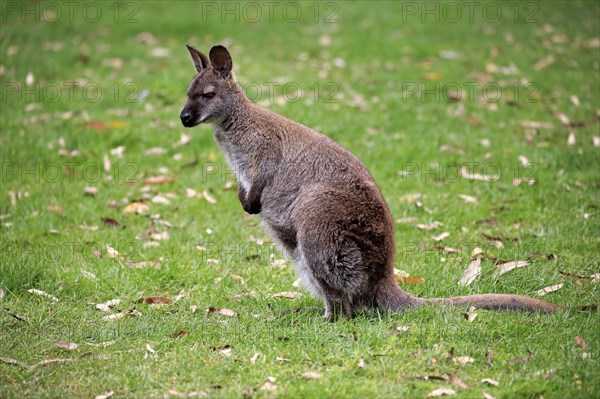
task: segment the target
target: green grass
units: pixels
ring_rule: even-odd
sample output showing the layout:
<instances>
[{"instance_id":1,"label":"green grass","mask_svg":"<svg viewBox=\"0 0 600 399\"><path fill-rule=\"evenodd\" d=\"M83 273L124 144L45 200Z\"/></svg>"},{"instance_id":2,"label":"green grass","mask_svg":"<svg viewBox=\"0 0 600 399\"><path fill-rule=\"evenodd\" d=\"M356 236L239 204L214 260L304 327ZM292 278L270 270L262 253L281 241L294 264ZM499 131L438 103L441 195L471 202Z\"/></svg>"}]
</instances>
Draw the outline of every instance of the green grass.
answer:
<instances>
[{"instance_id":1,"label":"green grass","mask_svg":"<svg viewBox=\"0 0 600 399\"><path fill-rule=\"evenodd\" d=\"M596 2L501 3L502 17L495 22L491 3L481 2L469 22L468 6L459 2L463 16L457 20L444 3L350 2L300 3L301 15L296 22L292 7L277 1L271 22L265 3L259 20L243 2L237 15L225 13L222 2L124 2L117 12L110 2L100 4L102 17L95 23L93 10L75 6L72 21L61 2L2 2L0 55L2 92L0 152L2 167L0 206L2 308L27 319L27 323L0 312L0 357L21 360L28 368L0 362L0 397L92 397L114 390L114 397L160 397L200 390L215 397L423 397L440 386L454 389L459 397L482 397L483 390L496 397L600 397L600 315L575 309L599 301L600 283L569 277L559 272L590 276L600 273L599 202L600 150L591 143L598 132L600 54L598 50L600 5ZM227 43L239 81L261 86L260 101L270 108L325 133L360 157L378 182L396 219L415 217L419 223L443 222L442 228L426 233L410 223L397 223L397 267L426 282L402 287L420 297L492 292L533 295L541 288L563 282L565 287L544 297L571 310L550 315L481 311L472 324L465 319L465 309L430 307L398 314L362 314L351 321L323 322L322 303L306 294L298 299L274 298L275 292L296 291L293 266L276 267L272 260L281 258L260 226L259 218L245 216L234 191L222 189L231 180L208 126L185 131L177 119L194 71L185 47L188 42L206 53L214 43ZM490 260L484 261L484 274L467 288L457 284L474 247L482 247L488 255L507 260L523 260L533 253L558 255L556 260L533 257L530 265L494 279ZM176 194L169 205L152 203L147 215L124 214L126 202L170 193ZM456 178L455 164L475 163L472 171L499 175L498 181L488 182ZM122 301L110 313L139 311L111 323L92 304L118 298ZM479 97L486 81L503 88L495 110ZM449 84L475 91L457 102L447 102L442 88ZM304 93L299 101L278 101L285 83L296 82ZM179 302L153 307L138 301L144 296L161 296L174 300L181 293ZM159 174L177 178L171 183L145 187L142 180ZM210 192L218 203L186 197L186 188ZM170 234L156 247L144 246L153 230ZM132 269L128 262L158 261L161 268ZM238 318L206 313L208 307L233 309ZM469 389L436 378L448 373L462 379ZM504 238L504 248L496 249L481 233ZM53 341L75 342L79 347L69 352L55 347ZM556 117L559 111L582 126L568 128ZM58 297L57 303L28 292L32 287ZM424 97L402 93L422 84L428 90ZM71 358L69 362L32 367L50 358ZM193 138L186 146L172 147L184 132ZM267 377L276 377L276 390L261 390ZM550 126L536 129L523 126L522 121L540 121ZM535 178L535 185L512 185L518 177ZM451 357L470 356L474 362L460 367ZM552 54L553 64L538 70L535 63ZM120 251L120 261L107 256L106 244ZM141 32L151 32L156 42L149 44L139 40ZM449 231L448 239L436 244L430 236ZM455 247L459 254L443 254L438 245ZM144 155L151 147L164 147L165 154ZM155 47L169 50L168 57L153 57ZM62 141L67 151L78 150L74 158L60 155ZM113 218L121 225L111 229L100 218ZM458 194L476 196L477 204L465 203ZM534 166L524 169L517 157L524 155ZM500 381L498 388L481 382L484 377ZM98 188L96 196L84 195L87 185ZM321 373L321 379L302 378L309 371ZM104 155L112 162L112 171L104 172ZM269 99L268 82L280 82ZM458 58L440 57L442 51L455 51ZM436 6L437 14L426 16L423 8ZM575 145L566 144L570 130L576 135ZM34 77L34 86L25 86L28 72ZM122 159L110 151L125 146ZM407 332L391 333L398 326L409 326ZM22 16L23 6L39 12ZM497 225L476 223L494 217ZM170 335L181 330L188 334L176 339ZM252 236L266 241L262 246L251 241ZM446 144L460 151L439 151ZM103 131L89 120L107 124ZM37 17L44 9L50 22ZM10 192L21 197L13 206ZM83 85L72 90L65 81ZM156 356L145 356L149 344ZM582 336L588 348L575 343ZM230 297L247 293L239 302ZM58 15L49 3L62 7ZM80 225L98 226L91 232ZM329 15L338 22L323 23ZM230 357L221 352L229 344Z\"/></svg>"}]
</instances>

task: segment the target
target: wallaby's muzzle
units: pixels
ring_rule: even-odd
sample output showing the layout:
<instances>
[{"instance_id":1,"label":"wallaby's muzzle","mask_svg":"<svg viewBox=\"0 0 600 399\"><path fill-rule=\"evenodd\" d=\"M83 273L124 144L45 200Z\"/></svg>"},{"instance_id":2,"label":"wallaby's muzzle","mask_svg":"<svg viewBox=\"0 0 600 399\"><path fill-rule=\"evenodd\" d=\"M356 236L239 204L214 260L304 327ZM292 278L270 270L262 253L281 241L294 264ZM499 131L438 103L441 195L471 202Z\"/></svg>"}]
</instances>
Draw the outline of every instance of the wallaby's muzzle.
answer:
<instances>
[{"instance_id":1,"label":"wallaby's muzzle","mask_svg":"<svg viewBox=\"0 0 600 399\"><path fill-rule=\"evenodd\" d=\"M180 113L180 118L184 127L190 127L194 126L194 119L191 112L190 112L185 109Z\"/></svg>"}]
</instances>

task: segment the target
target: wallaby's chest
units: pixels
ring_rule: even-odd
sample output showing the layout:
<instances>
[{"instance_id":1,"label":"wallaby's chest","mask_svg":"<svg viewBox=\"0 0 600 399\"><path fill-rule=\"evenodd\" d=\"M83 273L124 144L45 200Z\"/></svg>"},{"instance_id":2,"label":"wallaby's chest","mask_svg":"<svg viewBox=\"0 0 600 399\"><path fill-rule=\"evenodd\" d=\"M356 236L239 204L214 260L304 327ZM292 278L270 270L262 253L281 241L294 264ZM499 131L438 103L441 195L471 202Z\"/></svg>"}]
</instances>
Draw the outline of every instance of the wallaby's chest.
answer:
<instances>
[{"instance_id":1,"label":"wallaby's chest","mask_svg":"<svg viewBox=\"0 0 600 399\"><path fill-rule=\"evenodd\" d=\"M246 190L250 189L252 179L251 172L251 166L248 157L237 145L227 138L226 133L219 129L215 129L214 134L214 138L225 157L227 164L236 176L238 183Z\"/></svg>"}]
</instances>

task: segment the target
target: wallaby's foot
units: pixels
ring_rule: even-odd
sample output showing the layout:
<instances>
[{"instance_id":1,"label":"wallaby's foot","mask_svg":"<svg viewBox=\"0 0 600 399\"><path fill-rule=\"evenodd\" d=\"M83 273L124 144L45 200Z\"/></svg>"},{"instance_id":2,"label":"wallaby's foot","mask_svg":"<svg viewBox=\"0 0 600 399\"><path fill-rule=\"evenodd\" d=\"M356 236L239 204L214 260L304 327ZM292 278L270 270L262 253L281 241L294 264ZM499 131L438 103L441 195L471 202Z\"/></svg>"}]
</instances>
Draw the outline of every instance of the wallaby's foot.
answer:
<instances>
[{"instance_id":1,"label":"wallaby's foot","mask_svg":"<svg viewBox=\"0 0 600 399\"><path fill-rule=\"evenodd\" d=\"M324 320L333 322L341 318L352 319L352 310L348 296L343 294L333 294L329 292L325 299L326 305Z\"/></svg>"}]
</instances>

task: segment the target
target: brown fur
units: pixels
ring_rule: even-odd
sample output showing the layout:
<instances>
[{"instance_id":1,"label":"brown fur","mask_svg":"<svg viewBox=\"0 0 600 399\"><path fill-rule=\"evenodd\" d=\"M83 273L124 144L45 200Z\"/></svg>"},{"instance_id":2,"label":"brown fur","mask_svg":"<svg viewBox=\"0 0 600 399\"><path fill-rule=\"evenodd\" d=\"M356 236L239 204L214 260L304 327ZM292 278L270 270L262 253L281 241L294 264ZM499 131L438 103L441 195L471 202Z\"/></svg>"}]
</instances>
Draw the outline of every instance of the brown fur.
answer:
<instances>
[{"instance_id":1,"label":"brown fur","mask_svg":"<svg viewBox=\"0 0 600 399\"><path fill-rule=\"evenodd\" d=\"M360 308L400 311L406 308L423 306L426 302L456 305L468 305L492 309L518 309L530 311L556 311L562 307L524 296L487 294L461 297L425 299L413 297L398 287L394 277L394 225L389 209L374 179L360 160L332 140L316 131L250 102L232 76L232 58L223 46L214 46L207 57L188 45L197 73L188 90L188 100L180 116L184 126L189 127L205 122L213 123L215 139L238 179L238 196L244 210L251 214L260 214L266 228L281 244L285 251L293 260L302 282L309 291L325 301L325 317L332 320L339 316L351 317Z\"/></svg>"}]
</instances>

